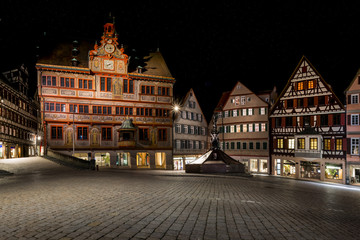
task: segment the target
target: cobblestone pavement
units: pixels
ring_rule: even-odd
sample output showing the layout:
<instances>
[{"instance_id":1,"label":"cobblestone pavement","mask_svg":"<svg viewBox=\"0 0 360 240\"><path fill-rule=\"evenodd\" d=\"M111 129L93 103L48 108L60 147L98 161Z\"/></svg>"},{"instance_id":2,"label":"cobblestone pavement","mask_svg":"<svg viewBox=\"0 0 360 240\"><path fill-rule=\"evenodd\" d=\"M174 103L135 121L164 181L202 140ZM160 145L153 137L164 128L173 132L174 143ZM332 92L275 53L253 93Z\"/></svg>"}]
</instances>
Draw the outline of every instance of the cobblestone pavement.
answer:
<instances>
[{"instance_id":1,"label":"cobblestone pavement","mask_svg":"<svg viewBox=\"0 0 360 240\"><path fill-rule=\"evenodd\" d=\"M182 172L167 171L102 169L98 172L94 171L71 169L41 158L25 158L21 159L0 160L0 169L14 173L13 175L0 175L0 239L182 239L360 239L360 187L299 181L275 177L257 176L250 178L234 176L186 174Z\"/></svg>"}]
</instances>

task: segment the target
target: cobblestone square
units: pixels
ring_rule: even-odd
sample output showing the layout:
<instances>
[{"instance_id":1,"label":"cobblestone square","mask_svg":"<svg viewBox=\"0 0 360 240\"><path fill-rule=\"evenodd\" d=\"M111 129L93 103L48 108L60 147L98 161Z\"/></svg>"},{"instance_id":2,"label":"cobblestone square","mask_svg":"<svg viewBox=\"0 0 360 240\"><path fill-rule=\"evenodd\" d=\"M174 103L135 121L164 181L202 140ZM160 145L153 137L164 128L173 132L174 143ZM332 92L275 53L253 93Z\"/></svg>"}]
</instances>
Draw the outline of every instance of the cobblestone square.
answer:
<instances>
[{"instance_id":1,"label":"cobblestone square","mask_svg":"<svg viewBox=\"0 0 360 240\"><path fill-rule=\"evenodd\" d=\"M111 169L102 169L98 171L78 170L59 165L43 158L16 159L0 160L0 169L14 174L12 175L0 174L0 239L186 239L359 239L360 220L360 188L335 184L328 184L265 176L256 176L248 178L238 176L189 174L174 171L146 170L142 171Z\"/></svg>"}]
</instances>

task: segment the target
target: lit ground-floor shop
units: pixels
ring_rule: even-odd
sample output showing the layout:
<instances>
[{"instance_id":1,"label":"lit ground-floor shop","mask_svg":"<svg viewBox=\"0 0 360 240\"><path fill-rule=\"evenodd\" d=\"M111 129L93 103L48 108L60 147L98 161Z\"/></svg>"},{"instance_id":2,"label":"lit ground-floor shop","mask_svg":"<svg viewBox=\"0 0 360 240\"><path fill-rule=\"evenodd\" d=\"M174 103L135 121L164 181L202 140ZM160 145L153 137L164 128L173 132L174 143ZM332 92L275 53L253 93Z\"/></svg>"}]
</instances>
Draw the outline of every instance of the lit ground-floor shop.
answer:
<instances>
[{"instance_id":1,"label":"lit ground-floor shop","mask_svg":"<svg viewBox=\"0 0 360 240\"><path fill-rule=\"evenodd\" d=\"M19 144L8 142L0 142L0 159L18 158L23 157L35 156L36 154L36 149L35 145L29 145Z\"/></svg>"},{"instance_id":2,"label":"lit ground-floor shop","mask_svg":"<svg viewBox=\"0 0 360 240\"><path fill-rule=\"evenodd\" d=\"M360 162L348 162L348 166L349 172L348 171L349 176L350 184L353 184L360 185Z\"/></svg>"},{"instance_id":3,"label":"lit ground-floor shop","mask_svg":"<svg viewBox=\"0 0 360 240\"><path fill-rule=\"evenodd\" d=\"M185 170L185 165L195 160L199 157L201 156L201 154L199 155L173 155L173 160L174 170Z\"/></svg>"},{"instance_id":4,"label":"lit ground-floor shop","mask_svg":"<svg viewBox=\"0 0 360 240\"><path fill-rule=\"evenodd\" d=\"M269 158L267 157L260 157L256 156L251 157L247 156L239 156L229 155L236 160L237 160L245 165L245 171L251 173L259 173L268 174L269 172Z\"/></svg>"},{"instance_id":5,"label":"lit ground-floor shop","mask_svg":"<svg viewBox=\"0 0 360 240\"><path fill-rule=\"evenodd\" d=\"M289 157L273 155L272 158L273 167L272 174L277 176L292 177L290 178L324 181L332 182L341 183L345 184L345 161L336 159L325 159L321 158L317 159L302 158L296 157Z\"/></svg>"},{"instance_id":6,"label":"lit ground-floor shop","mask_svg":"<svg viewBox=\"0 0 360 240\"><path fill-rule=\"evenodd\" d=\"M95 159L95 164L100 167L116 167L120 168L143 169L164 169L171 170L173 169L172 152L171 150L110 150L103 150L89 151L84 150L80 151L75 151L74 155L71 151L56 151L68 155L72 155L81 159L88 160Z\"/></svg>"}]
</instances>

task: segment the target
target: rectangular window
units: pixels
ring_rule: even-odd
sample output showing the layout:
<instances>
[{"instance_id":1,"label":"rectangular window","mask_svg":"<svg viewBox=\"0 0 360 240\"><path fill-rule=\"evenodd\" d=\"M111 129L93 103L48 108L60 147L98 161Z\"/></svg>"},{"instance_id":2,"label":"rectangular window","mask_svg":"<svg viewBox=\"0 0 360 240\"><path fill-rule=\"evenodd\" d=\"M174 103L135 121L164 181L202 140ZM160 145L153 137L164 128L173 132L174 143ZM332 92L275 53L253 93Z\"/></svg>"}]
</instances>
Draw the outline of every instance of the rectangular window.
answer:
<instances>
[{"instance_id":1,"label":"rectangular window","mask_svg":"<svg viewBox=\"0 0 360 240\"><path fill-rule=\"evenodd\" d=\"M88 127L77 127L77 139L80 140L87 140L88 138Z\"/></svg>"},{"instance_id":2,"label":"rectangular window","mask_svg":"<svg viewBox=\"0 0 360 240\"><path fill-rule=\"evenodd\" d=\"M330 150L331 148L331 139L327 138L326 138L322 141L324 141L324 150Z\"/></svg>"},{"instance_id":3,"label":"rectangular window","mask_svg":"<svg viewBox=\"0 0 360 240\"><path fill-rule=\"evenodd\" d=\"M103 91L111 92L112 79L110 78L101 77L100 80L100 90Z\"/></svg>"},{"instance_id":4,"label":"rectangular window","mask_svg":"<svg viewBox=\"0 0 360 240\"><path fill-rule=\"evenodd\" d=\"M56 77L54 76L42 76L42 85L45 86L56 86Z\"/></svg>"},{"instance_id":5,"label":"rectangular window","mask_svg":"<svg viewBox=\"0 0 360 240\"><path fill-rule=\"evenodd\" d=\"M170 88L168 87L158 87L158 95L166 96L170 96Z\"/></svg>"},{"instance_id":6,"label":"rectangular window","mask_svg":"<svg viewBox=\"0 0 360 240\"><path fill-rule=\"evenodd\" d=\"M357 94L352 94L351 97L351 104L355 104L359 103L359 95Z\"/></svg>"},{"instance_id":7,"label":"rectangular window","mask_svg":"<svg viewBox=\"0 0 360 240\"><path fill-rule=\"evenodd\" d=\"M147 128L139 128L139 140L141 140L146 141L144 140L149 140L149 129Z\"/></svg>"},{"instance_id":8,"label":"rectangular window","mask_svg":"<svg viewBox=\"0 0 360 240\"><path fill-rule=\"evenodd\" d=\"M260 142L256 142L256 149L260 149Z\"/></svg>"},{"instance_id":9,"label":"rectangular window","mask_svg":"<svg viewBox=\"0 0 360 240\"><path fill-rule=\"evenodd\" d=\"M92 80L88 80L88 89L93 89L92 83L93 81Z\"/></svg>"},{"instance_id":10,"label":"rectangular window","mask_svg":"<svg viewBox=\"0 0 360 240\"><path fill-rule=\"evenodd\" d=\"M248 114L249 116L253 115L253 109L251 108L248 109Z\"/></svg>"},{"instance_id":11,"label":"rectangular window","mask_svg":"<svg viewBox=\"0 0 360 240\"><path fill-rule=\"evenodd\" d=\"M78 86L79 88L83 88L83 81L84 80L80 79L78 81Z\"/></svg>"},{"instance_id":12,"label":"rectangular window","mask_svg":"<svg viewBox=\"0 0 360 240\"><path fill-rule=\"evenodd\" d=\"M342 146L343 141L342 140L341 138L337 138L335 141L335 150L340 151L341 151L343 147Z\"/></svg>"},{"instance_id":13,"label":"rectangular window","mask_svg":"<svg viewBox=\"0 0 360 240\"><path fill-rule=\"evenodd\" d=\"M102 127L102 132L101 130L102 136L102 140L111 140L112 138L112 133L111 135L112 129L111 127Z\"/></svg>"},{"instance_id":14,"label":"rectangular window","mask_svg":"<svg viewBox=\"0 0 360 240\"><path fill-rule=\"evenodd\" d=\"M158 141L167 141L167 129L158 129Z\"/></svg>"},{"instance_id":15,"label":"rectangular window","mask_svg":"<svg viewBox=\"0 0 360 240\"><path fill-rule=\"evenodd\" d=\"M298 149L305 149L305 138L299 138L298 141Z\"/></svg>"},{"instance_id":16,"label":"rectangular window","mask_svg":"<svg viewBox=\"0 0 360 240\"><path fill-rule=\"evenodd\" d=\"M295 149L295 139L288 139L288 149Z\"/></svg>"},{"instance_id":17,"label":"rectangular window","mask_svg":"<svg viewBox=\"0 0 360 240\"><path fill-rule=\"evenodd\" d=\"M351 114L351 125L359 125L359 114Z\"/></svg>"},{"instance_id":18,"label":"rectangular window","mask_svg":"<svg viewBox=\"0 0 360 240\"><path fill-rule=\"evenodd\" d=\"M261 123L261 131L263 132L267 131L267 127L266 123Z\"/></svg>"},{"instance_id":19,"label":"rectangular window","mask_svg":"<svg viewBox=\"0 0 360 240\"><path fill-rule=\"evenodd\" d=\"M249 149L254 149L253 142L250 142L249 145Z\"/></svg>"},{"instance_id":20,"label":"rectangular window","mask_svg":"<svg viewBox=\"0 0 360 240\"><path fill-rule=\"evenodd\" d=\"M281 138L279 139L277 139L277 147L278 149L282 149L284 146L283 141L285 140Z\"/></svg>"},{"instance_id":21,"label":"rectangular window","mask_svg":"<svg viewBox=\"0 0 360 240\"><path fill-rule=\"evenodd\" d=\"M309 80L308 83L308 89L313 89L314 87L314 80Z\"/></svg>"},{"instance_id":22,"label":"rectangular window","mask_svg":"<svg viewBox=\"0 0 360 240\"><path fill-rule=\"evenodd\" d=\"M304 83L302 82L298 82L297 85L297 90L303 90L304 88Z\"/></svg>"},{"instance_id":23,"label":"rectangular window","mask_svg":"<svg viewBox=\"0 0 360 240\"><path fill-rule=\"evenodd\" d=\"M242 114L243 116L247 116L247 109L242 109Z\"/></svg>"},{"instance_id":24,"label":"rectangular window","mask_svg":"<svg viewBox=\"0 0 360 240\"><path fill-rule=\"evenodd\" d=\"M359 138L351 138L351 155L359 155Z\"/></svg>"},{"instance_id":25,"label":"rectangular window","mask_svg":"<svg viewBox=\"0 0 360 240\"><path fill-rule=\"evenodd\" d=\"M316 138L310 138L310 149L313 150L317 150L318 148L318 139Z\"/></svg>"},{"instance_id":26,"label":"rectangular window","mask_svg":"<svg viewBox=\"0 0 360 240\"><path fill-rule=\"evenodd\" d=\"M52 126L51 129L51 139L62 139L63 137L62 131L62 127Z\"/></svg>"},{"instance_id":27,"label":"rectangular window","mask_svg":"<svg viewBox=\"0 0 360 240\"><path fill-rule=\"evenodd\" d=\"M267 142L263 142L263 150L266 150L267 148Z\"/></svg>"},{"instance_id":28,"label":"rectangular window","mask_svg":"<svg viewBox=\"0 0 360 240\"><path fill-rule=\"evenodd\" d=\"M243 149L247 149L247 143L245 141L243 144Z\"/></svg>"}]
</instances>

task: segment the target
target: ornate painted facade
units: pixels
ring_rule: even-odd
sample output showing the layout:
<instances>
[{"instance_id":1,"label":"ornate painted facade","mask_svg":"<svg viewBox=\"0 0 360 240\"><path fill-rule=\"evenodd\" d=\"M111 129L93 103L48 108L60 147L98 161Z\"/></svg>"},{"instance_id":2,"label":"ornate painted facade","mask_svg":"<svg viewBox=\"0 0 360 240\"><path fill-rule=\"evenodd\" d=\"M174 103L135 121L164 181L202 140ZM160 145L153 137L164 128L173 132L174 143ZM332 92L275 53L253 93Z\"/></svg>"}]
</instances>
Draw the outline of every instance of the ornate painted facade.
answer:
<instances>
[{"instance_id":1,"label":"ornate painted facade","mask_svg":"<svg viewBox=\"0 0 360 240\"><path fill-rule=\"evenodd\" d=\"M237 82L232 91L223 93L214 113L219 115L218 119L220 146L225 153L244 164L247 171L255 173L269 173L269 137L268 114L270 105L273 101L276 92L275 88L271 91L257 95L240 82Z\"/></svg>"},{"instance_id":2,"label":"ornate painted facade","mask_svg":"<svg viewBox=\"0 0 360 240\"><path fill-rule=\"evenodd\" d=\"M207 151L207 123L193 89L190 89L186 95L182 103L180 103L180 111L175 115L174 128L174 142L173 140L174 148L174 170L181 170L185 169L185 164L196 159L196 158L200 156Z\"/></svg>"},{"instance_id":3,"label":"ornate painted facade","mask_svg":"<svg viewBox=\"0 0 360 240\"><path fill-rule=\"evenodd\" d=\"M347 126L347 170L350 184L360 184L360 157L359 153L360 131L360 122L359 118L360 114L360 101L359 97L360 93L360 70L359 70L348 87L345 92L346 98Z\"/></svg>"},{"instance_id":4,"label":"ornate painted facade","mask_svg":"<svg viewBox=\"0 0 360 240\"><path fill-rule=\"evenodd\" d=\"M269 118L270 118L271 129L270 133L271 145L272 174L275 175L297 178L345 183L346 132L345 131L345 111L344 107L329 85L325 81L306 57L302 57L298 65L275 103L271 109Z\"/></svg>"},{"instance_id":5,"label":"ornate painted facade","mask_svg":"<svg viewBox=\"0 0 360 240\"><path fill-rule=\"evenodd\" d=\"M95 44L94 48L89 48L87 43L74 41L72 45L63 45L55 49L50 56L45 56L39 60L36 66L38 74L38 90L41 101L41 108L44 131L46 138L45 145L54 150L67 154L86 159L96 159L96 164L100 166L115 166L129 168L173 169L172 152L172 119L170 113L172 105L174 79L168 69L160 51L150 53L144 60L146 64L143 68L139 68L134 72L129 72L129 57L124 52L124 48L119 45L114 23L106 23L104 27L104 33L99 44ZM121 125L128 119L132 122L126 125L135 126L130 129Z\"/></svg>"}]
</instances>

